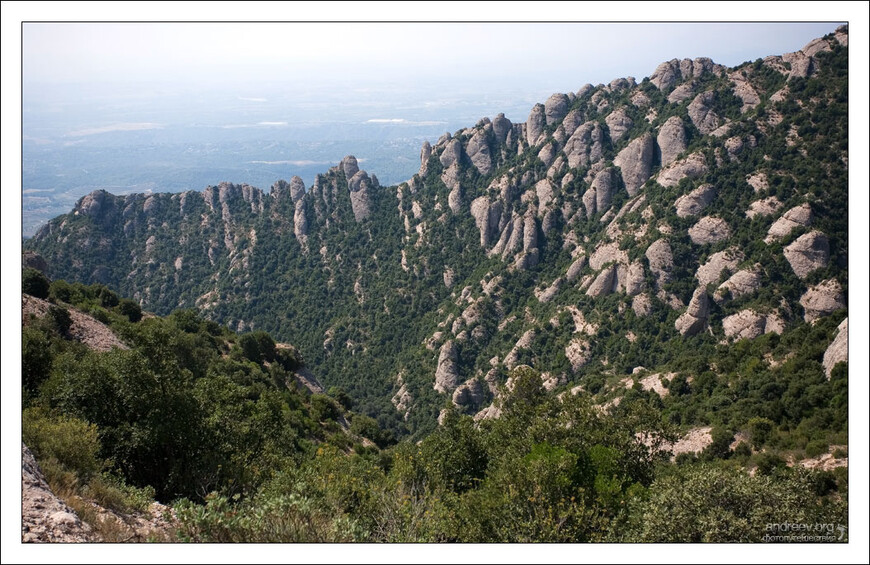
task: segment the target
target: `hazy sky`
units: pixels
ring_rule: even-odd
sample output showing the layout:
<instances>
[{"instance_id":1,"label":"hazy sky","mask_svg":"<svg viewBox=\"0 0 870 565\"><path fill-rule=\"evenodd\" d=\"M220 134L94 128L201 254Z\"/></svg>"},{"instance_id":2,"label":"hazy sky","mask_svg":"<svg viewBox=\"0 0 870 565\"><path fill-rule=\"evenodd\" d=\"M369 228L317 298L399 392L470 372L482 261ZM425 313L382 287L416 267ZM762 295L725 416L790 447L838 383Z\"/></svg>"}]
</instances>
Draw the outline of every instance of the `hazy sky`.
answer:
<instances>
[{"instance_id":1,"label":"hazy sky","mask_svg":"<svg viewBox=\"0 0 870 565\"><path fill-rule=\"evenodd\" d=\"M481 82L500 87L523 87L528 81L544 82L561 91L575 90L585 83L605 83L617 77L634 76L638 81L651 74L660 62L674 58L708 57L728 67L768 55L796 51L812 39L833 31L842 22L808 23L417 23L26 23L23 27L23 72L25 98L31 86L71 82L168 82L180 85L229 85L308 81L315 83L325 81L362 85L429 79L436 83L448 79L457 84Z\"/></svg>"}]
</instances>

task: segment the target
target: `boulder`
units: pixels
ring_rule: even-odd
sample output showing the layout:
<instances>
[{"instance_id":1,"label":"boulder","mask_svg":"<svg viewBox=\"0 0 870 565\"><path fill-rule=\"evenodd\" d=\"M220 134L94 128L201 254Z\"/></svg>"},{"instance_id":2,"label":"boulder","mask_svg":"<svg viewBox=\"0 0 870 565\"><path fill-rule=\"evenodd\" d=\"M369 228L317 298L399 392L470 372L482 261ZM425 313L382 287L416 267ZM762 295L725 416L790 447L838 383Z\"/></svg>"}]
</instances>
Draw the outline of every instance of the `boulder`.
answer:
<instances>
[{"instance_id":1,"label":"boulder","mask_svg":"<svg viewBox=\"0 0 870 565\"><path fill-rule=\"evenodd\" d=\"M676 200L675 204L677 216L683 218L697 215L712 202L716 194L716 188L711 184L703 184L687 194L680 197Z\"/></svg>"},{"instance_id":2,"label":"boulder","mask_svg":"<svg viewBox=\"0 0 870 565\"><path fill-rule=\"evenodd\" d=\"M661 156L661 163L663 167L667 166L674 162L679 155L687 149L687 139L684 125L680 117L676 116L671 116L660 128L657 140Z\"/></svg>"},{"instance_id":3,"label":"boulder","mask_svg":"<svg viewBox=\"0 0 870 565\"><path fill-rule=\"evenodd\" d=\"M688 229L689 236L693 243L700 245L706 244L717 243L726 239L731 235L729 226L723 219L709 216L700 219L694 226Z\"/></svg>"},{"instance_id":4,"label":"boulder","mask_svg":"<svg viewBox=\"0 0 870 565\"><path fill-rule=\"evenodd\" d=\"M499 113L492 121L493 132L497 141L502 144L506 143L508 133L512 130L512 124L509 119L506 118L503 113Z\"/></svg>"},{"instance_id":5,"label":"boulder","mask_svg":"<svg viewBox=\"0 0 870 565\"><path fill-rule=\"evenodd\" d=\"M835 279L829 279L818 284L812 287L805 292L800 299L800 303L804 310L804 320L811 323L820 318L828 315L838 310L846 307L845 297L839 282Z\"/></svg>"},{"instance_id":6,"label":"boulder","mask_svg":"<svg viewBox=\"0 0 870 565\"><path fill-rule=\"evenodd\" d=\"M825 370L826 377L830 380L832 370L837 363L842 362L848 362L848 318L845 318L840 324L836 330L834 339L824 353L822 364Z\"/></svg>"},{"instance_id":7,"label":"boulder","mask_svg":"<svg viewBox=\"0 0 870 565\"><path fill-rule=\"evenodd\" d=\"M339 165L340 169L344 172L345 178L349 181L359 170L358 162L355 156L349 155L344 157L341 161Z\"/></svg>"},{"instance_id":8,"label":"boulder","mask_svg":"<svg viewBox=\"0 0 870 565\"><path fill-rule=\"evenodd\" d=\"M643 185L650 177L654 155L654 141L652 135L648 133L630 142L628 146L618 153L614 160L614 165L620 167L624 184L629 196L635 196Z\"/></svg>"},{"instance_id":9,"label":"boulder","mask_svg":"<svg viewBox=\"0 0 870 565\"><path fill-rule=\"evenodd\" d=\"M804 279L812 272L827 265L830 255L829 243L826 235L818 231L813 231L798 238L783 250L784 255L795 273L799 278Z\"/></svg>"}]
</instances>

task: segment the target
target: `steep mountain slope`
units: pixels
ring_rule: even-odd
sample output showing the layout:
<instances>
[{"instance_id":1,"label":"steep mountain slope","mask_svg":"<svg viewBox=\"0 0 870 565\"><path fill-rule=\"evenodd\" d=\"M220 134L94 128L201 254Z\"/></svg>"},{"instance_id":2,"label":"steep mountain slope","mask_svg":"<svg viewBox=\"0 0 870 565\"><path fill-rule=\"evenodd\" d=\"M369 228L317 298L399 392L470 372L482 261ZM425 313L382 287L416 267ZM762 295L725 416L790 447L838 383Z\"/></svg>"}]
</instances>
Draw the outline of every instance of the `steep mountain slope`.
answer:
<instances>
[{"instance_id":1,"label":"steep mountain slope","mask_svg":"<svg viewBox=\"0 0 870 565\"><path fill-rule=\"evenodd\" d=\"M702 379L708 399L727 389L741 359L727 366L731 342L758 339L753 355L768 355L763 370L774 371L814 330L824 349L807 357L816 379L831 375L833 357L821 357L847 307L848 31L842 28L796 52L727 68L705 59L667 61L640 83L630 77L553 96L532 108L526 123L513 124L501 114L422 146L420 173L399 186L383 187L349 155L306 188L299 177L275 183L268 194L252 186L223 183L200 192L115 196L99 190L81 199L71 213L53 220L24 245L47 259L53 277L109 284L159 314L190 306L238 331L261 329L295 344L326 385L341 385L383 426L422 434L433 427L440 410L451 405L482 418L498 412L489 406L511 368L527 363L542 373L547 389L580 385L605 401L625 393L626 376L640 374L639 389L672 389ZM696 420L681 404L679 420L686 425Z\"/></svg>"}]
</instances>

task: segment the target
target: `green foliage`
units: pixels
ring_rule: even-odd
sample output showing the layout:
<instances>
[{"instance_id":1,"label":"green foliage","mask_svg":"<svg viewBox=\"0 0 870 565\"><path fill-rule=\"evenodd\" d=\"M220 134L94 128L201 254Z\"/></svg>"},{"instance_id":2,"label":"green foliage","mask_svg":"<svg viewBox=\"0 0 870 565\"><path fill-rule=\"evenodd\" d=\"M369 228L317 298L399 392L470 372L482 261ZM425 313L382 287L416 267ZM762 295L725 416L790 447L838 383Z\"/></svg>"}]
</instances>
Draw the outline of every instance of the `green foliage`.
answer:
<instances>
[{"instance_id":1,"label":"green foliage","mask_svg":"<svg viewBox=\"0 0 870 565\"><path fill-rule=\"evenodd\" d=\"M129 299L120 299L118 306L118 311L129 319L130 322L137 322L141 320L142 316L142 310L139 304Z\"/></svg>"},{"instance_id":2,"label":"green foliage","mask_svg":"<svg viewBox=\"0 0 870 565\"><path fill-rule=\"evenodd\" d=\"M55 461L65 470L72 472L82 484L102 470L104 463L99 457L100 443L96 426L80 419L64 416L53 416L42 408L33 407L24 410L22 416L22 439L40 461L51 459Z\"/></svg>"},{"instance_id":3,"label":"green foliage","mask_svg":"<svg viewBox=\"0 0 870 565\"><path fill-rule=\"evenodd\" d=\"M46 299L49 297L50 287L50 280L40 271L29 267L22 270L22 292L33 296L37 298Z\"/></svg>"}]
</instances>

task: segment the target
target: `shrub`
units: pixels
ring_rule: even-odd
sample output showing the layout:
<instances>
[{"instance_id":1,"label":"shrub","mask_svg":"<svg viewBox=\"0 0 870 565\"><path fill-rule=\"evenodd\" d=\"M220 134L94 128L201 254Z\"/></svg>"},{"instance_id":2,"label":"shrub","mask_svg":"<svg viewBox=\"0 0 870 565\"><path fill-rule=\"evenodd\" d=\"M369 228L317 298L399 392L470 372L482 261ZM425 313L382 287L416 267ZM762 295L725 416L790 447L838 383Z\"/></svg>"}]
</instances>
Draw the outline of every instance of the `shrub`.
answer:
<instances>
[{"instance_id":1,"label":"shrub","mask_svg":"<svg viewBox=\"0 0 870 565\"><path fill-rule=\"evenodd\" d=\"M51 284L48 278L41 271L31 268L25 268L22 273L22 292L44 300L48 298Z\"/></svg>"},{"instance_id":2,"label":"shrub","mask_svg":"<svg viewBox=\"0 0 870 565\"><path fill-rule=\"evenodd\" d=\"M40 462L52 458L60 464L62 469L72 472L82 483L86 482L103 468L103 462L96 456L100 448L97 426L72 417L53 417L40 408L27 408L22 414L23 440Z\"/></svg>"}]
</instances>

